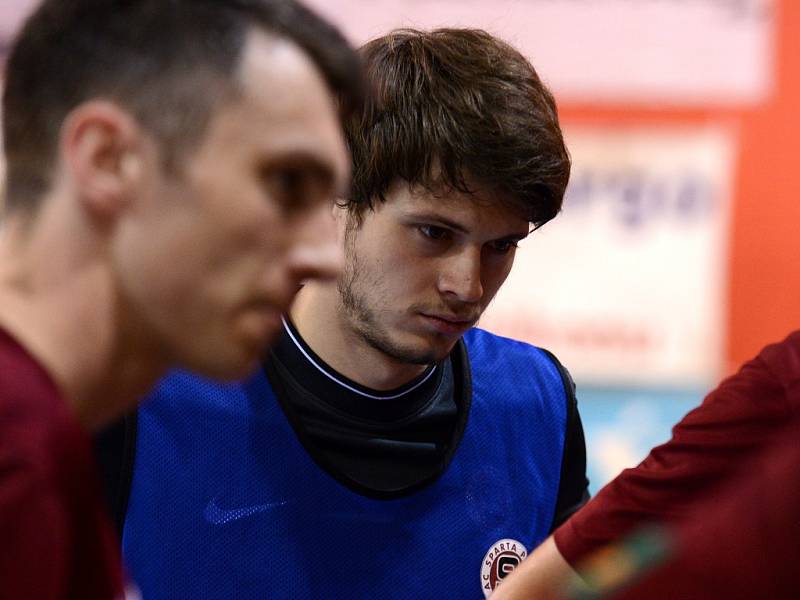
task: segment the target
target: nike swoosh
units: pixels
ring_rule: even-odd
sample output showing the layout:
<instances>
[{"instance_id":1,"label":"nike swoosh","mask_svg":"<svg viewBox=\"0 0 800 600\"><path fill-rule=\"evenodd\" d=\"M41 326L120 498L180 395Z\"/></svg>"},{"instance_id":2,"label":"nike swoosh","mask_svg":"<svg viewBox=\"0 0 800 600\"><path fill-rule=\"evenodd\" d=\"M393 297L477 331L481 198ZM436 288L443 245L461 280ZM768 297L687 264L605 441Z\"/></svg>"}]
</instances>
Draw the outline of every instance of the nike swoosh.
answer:
<instances>
[{"instance_id":1,"label":"nike swoosh","mask_svg":"<svg viewBox=\"0 0 800 600\"><path fill-rule=\"evenodd\" d=\"M209 502L204 511L204 515L207 521L213 525L222 525L263 512L288 504L288 501L284 501L272 503L255 505L239 508L227 509L221 508L217 503L215 496Z\"/></svg>"}]
</instances>

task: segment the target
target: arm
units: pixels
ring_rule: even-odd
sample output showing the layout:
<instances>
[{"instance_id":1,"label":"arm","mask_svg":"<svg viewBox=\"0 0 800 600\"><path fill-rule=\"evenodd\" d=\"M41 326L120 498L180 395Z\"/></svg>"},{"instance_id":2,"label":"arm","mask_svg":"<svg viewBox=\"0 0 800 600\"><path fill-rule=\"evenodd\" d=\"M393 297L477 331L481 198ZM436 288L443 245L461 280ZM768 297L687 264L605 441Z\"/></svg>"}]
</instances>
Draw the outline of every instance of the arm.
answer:
<instances>
[{"instance_id":1,"label":"arm","mask_svg":"<svg viewBox=\"0 0 800 600\"><path fill-rule=\"evenodd\" d=\"M575 572L561 555L552 536L545 540L512 574L508 576L492 595L492 600L529 600L533 598L537 600L554 600L562 597L561 592L569 580L574 576Z\"/></svg>"},{"instance_id":2,"label":"arm","mask_svg":"<svg viewBox=\"0 0 800 600\"><path fill-rule=\"evenodd\" d=\"M767 443L792 412L799 409L788 401L784 378L798 361L798 337L766 349L758 358L744 365L737 374L727 379L677 425L669 442L655 449L638 467L626 470L601 490L591 502L563 525L504 582L500 599L553 597L553 586L559 586L562 579L583 557L611 543L648 522L670 523L685 517L691 506L718 486L734 473L743 460Z\"/></svg>"},{"instance_id":3,"label":"arm","mask_svg":"<svg viewBox=\"0 0 800 600\"><path fill-rule=\"evenodd\" d=\"M630 586L614 597L620 600L644 600L652 598L693 598L710 597L731 599L740 598L796 598L798 589L796 571L800 556L800 477L797 466L800 462L800 446L796 443L800 433L800 422L796 418L767 450L720 491L697 505L683 522L671 532L672 543L662 564L648 571L635 573L629 578Z\"/></svg>"},{"instance_id":4,"label":"arm","mask_svg":"<svg viewBox=\"0 0 800 600\"><path fill-rule=\"evenodd\" d=\"M617 540L647 523L671 524L682 519L694 504L723 484L753 452L765 446L796 408L789 403L783 375L797 350L788 343L769 347L756 359L745 364L737 374L725 380L707 396L701 405L686 415L673 429L673 436L667 443L655 448L637 467L625 470L601 490L593 500L555 532L554 538L562 555L572 566L589 554Z\"/></svg>"}]
</instances>

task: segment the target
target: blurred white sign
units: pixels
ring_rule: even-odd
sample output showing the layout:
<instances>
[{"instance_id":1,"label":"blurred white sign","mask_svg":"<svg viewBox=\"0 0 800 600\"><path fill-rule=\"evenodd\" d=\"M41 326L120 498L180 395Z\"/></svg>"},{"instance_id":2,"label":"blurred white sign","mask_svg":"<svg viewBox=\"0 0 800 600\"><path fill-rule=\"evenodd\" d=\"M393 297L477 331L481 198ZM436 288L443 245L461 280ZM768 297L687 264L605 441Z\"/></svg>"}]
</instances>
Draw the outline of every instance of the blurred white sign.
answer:
<instances>
[{"instance_id":1,"label":"blurred white sign","mask_svg":"<svg viewBox=\"0 0 800 600\"><path fill-rule=\"evenodd\" d=\"M566 135L575 166L562 215L522 242L512 274L483 318L482 326L502 334L526 340L554 351L580 381L602 384L621 383L704 385L716 379L722 367L730 190L735 146L732 133L721 129L680 130L660 128L625 130L568 128Z\"/></svg>"},{"instance_id":2,"label":"blurred white sign","mask_svg":"<svg viewBox=\"0 0 800 600\"><path fill-rule=\"evenodd\" d=\"M305 0L337 24L357 45L402 25L423 28L446 26L481 27L516 45L530 59L560 100L599 102L639 102L679 105L715 104L720 105L752 104L764 100L770 93L773 81L773 35L775 15L774 0Z\"/></svg>"}]
</instances>

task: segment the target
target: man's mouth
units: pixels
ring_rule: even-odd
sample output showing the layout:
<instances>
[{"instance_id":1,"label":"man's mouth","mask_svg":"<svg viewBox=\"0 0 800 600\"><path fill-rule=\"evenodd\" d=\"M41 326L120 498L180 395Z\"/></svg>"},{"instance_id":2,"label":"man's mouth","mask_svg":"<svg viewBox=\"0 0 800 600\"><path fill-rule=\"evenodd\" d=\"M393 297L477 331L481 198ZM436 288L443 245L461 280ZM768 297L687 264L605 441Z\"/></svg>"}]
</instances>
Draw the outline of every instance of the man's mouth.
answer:
<instances>
[{"instance_id":1,"label":"man's mouth","mask_svg":"<svg viewBox=\"0 0 800 600\"><path fill-rule=\"evenodd\" d=\"M450 315L435 314L425 313L421 313L424 320L437 331L450 335L460 335L470 329L475 322L474 318L457 317Z\"/></svg>"}]
</instances>

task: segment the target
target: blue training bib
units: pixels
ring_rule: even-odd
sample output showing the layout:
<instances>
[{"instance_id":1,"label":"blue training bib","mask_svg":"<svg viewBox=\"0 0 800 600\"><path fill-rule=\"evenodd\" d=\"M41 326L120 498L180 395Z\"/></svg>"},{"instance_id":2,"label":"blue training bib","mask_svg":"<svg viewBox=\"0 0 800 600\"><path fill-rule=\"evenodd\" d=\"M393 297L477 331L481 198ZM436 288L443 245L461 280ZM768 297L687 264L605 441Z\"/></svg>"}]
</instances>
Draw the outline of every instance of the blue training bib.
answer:
<instances>
[{"instance_id":1,"label":"blue training bib","mask_svg":"<svg viewBox=\"0 0 800 600\"><path fill-rule=\"evenodd\" d=\"M558 368L543 350L473 328L464 338L472 374L472 402L464 435L447 470L430 485L401 499L381 500L366 498L341 485L310 458L283 414L263 371L238 384L219 384L181 371L168 375L140 410L134 475L123 537L123 555L146 600L317 599L361 599L483 598L534 547L550 533L557 498L567 416L566 392Z\"/></svg>"}]
</instances>

